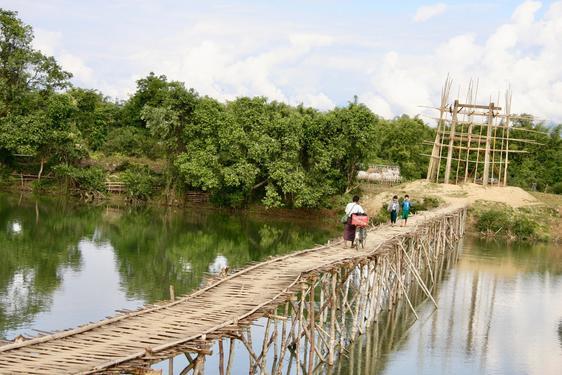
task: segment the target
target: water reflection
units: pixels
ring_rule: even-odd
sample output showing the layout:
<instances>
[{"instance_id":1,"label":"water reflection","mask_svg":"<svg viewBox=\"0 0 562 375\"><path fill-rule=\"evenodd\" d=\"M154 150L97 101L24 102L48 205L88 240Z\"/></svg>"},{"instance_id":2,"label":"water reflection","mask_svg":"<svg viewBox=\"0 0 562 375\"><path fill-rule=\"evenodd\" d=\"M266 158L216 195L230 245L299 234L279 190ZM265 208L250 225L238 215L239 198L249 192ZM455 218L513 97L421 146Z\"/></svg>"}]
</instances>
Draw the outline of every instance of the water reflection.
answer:
<instances>
[{"instance_id":1,"label":"water reflection","mask_svg":"<svg viewBox=\"0 0 562 375\"><path fill-rule=\"evenodd\" d=\"M561 337L562 333L562 276L561 249L554 245L505 244L465 240L464 252L457 266L452 269L437 294L439 309L434 311L426 302L420 313L420 320L413 323L410 318L388 320L385 324L376 326L359 342L350 348L350 358L340 361L334 373L395 374L559 374L562 367ZM388 324L397 326L393 331L387 328Z\"/></svg>"},{"instance_id":2,"label":"water reflection","mask_svg":"<svg viewBox=\"0 0 562 375\"><path fill-rule=\"evenodd\" d=\"M169 298L169 284L174 285L177 296L199 287L205 274L217 272L225 265L236 268L271 255L280 254L322 243L334 235L333 229L322 223L295 223L289 220L276 220L228 214L220 211L139 209L120 209L77 205L64 201L51 201L19 200L7 195L0 195L0 229L0 279L0 337L11 338L20 333L31 335L33 329L52 330L66 328L93 320L98 320L120 308L134 308L144 303Z\"/></svg>"}]
</instances>

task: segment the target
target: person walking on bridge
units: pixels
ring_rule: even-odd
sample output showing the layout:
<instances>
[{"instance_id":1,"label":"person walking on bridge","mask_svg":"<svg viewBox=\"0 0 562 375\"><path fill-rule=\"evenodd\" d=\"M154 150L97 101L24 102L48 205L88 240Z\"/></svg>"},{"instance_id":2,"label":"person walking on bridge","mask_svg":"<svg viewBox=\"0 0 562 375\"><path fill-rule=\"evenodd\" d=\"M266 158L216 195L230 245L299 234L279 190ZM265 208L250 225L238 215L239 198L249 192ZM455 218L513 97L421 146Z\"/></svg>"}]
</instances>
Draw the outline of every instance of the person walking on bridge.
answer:
<instances>
[{"instance_id":1,"label":"person walking on bridge","mask_svg":"<svg viewBox=\"0 0 562 375\"><path fill-rule=\"evenodd\" d=\"M403 222L401 226L406 226L410 211L411 203L409 199L409 195L405 195L404 199L402 203L402 216Z\"/></svg>"},{"instance_id":2,"label":"person walking on bridge","mask_svg":"<svg viewBox=\"0 0 562 375\"><path fill-rule=\"evenodd\" d=\"M354 244L356 230L356 226L352 225L352 214L364 214L365 212L363 208L359 204L359 196L355 195L352 200L352 202L348 203L345 209L345 214L347 218L344 227L344 247L347 247L347 242L350 241L352 247Z\"/></svg>"},{"instance_id":3,"label":"person walking on bridge","mask_svg":"<svg viewBox=\"0 0 562 375\"><path fill-rule=\"evenodd\" d=\"M400 206L397 195L394 195L391 201L387 206L387 210L390 214L391 226L394 226L396 223L399 211L400 211Z\"/></svg>"}]
</instances>

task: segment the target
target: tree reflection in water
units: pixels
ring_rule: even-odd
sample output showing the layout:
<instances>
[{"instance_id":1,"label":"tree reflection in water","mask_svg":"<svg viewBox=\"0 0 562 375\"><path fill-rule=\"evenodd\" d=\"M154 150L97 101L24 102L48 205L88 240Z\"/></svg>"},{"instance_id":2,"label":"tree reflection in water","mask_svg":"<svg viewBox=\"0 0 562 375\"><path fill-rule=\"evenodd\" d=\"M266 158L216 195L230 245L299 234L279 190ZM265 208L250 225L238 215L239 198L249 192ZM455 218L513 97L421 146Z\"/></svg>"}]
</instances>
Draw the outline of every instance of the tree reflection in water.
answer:
<instances>
[{"instance_id":1,"label":"tree reflection in water","mask_svg":"<svg viewBox=\"0 0 562 375\"><path fill-rule=\"evenodd\" d=\"M123 306L111 304L120 299L112 297L124 292L126 299L148 303L169 298L169 285L173 285L178 296L200 286L206 273L219 271L226 262L231 269L271 256L309 247L326 241L335 235L333 228L322 223L298 222L268 218L258 218L243 214L230 214L216 210L167 210L155 208L120 208L87 206L62 200L34 200L0 194L0 318L0 337L5 337L6 333L30 328L39 313L47 314L56 306L58 295L68 292L61 285L70 272L80 274L84 265L83 244L89 249L88 258L100 262L114 262L104 266L108 273L117 272L115 279L120 281L110 290L99 291L106 296L107 306L102 306L96 315L80 317L81 322L100 319ZM87 281L94 289L99 279L108 275L99 274ZM109 249L115 256L104 258L102 252ZM68 328L62 320L54 325L60 328ZM64 296L66 301L73 296Z\"/></svg>"}]
</instances>

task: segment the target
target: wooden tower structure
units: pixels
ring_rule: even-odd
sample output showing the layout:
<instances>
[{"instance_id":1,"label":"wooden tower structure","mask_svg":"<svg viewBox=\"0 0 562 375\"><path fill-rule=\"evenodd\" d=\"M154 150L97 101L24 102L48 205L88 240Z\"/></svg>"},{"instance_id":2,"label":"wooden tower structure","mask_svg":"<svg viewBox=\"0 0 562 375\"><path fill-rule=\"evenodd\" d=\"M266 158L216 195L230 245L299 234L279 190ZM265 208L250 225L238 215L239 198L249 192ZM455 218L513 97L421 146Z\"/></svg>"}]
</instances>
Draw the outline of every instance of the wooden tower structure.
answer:
<instances>
[{"instance_id":1,"label":"wooden tower structure","mask_svg":"<svg viewBox=\"0 0 562 375\"><path fill-rule=\"evenodd\" d=\"M437 122L436 134L433 142L429 142L433 147L429 163L427 175L427 180L431 182L455 183L453 184L472 182L484 185L507 186L509 155L515 153L527 153L519 147L510 148L513 144L522 143L538 143L532 140L512 136L514 131L533 131L534 130L518 127L513 127L513 119L533 119L529 116L515 116L511 114L511 91L506 91L503 108L496 102L490 101L486 104L478 104L476 100L478 91L478 82L471 81L468 87L466 98L462 103L459 99L449 102L452 79L447 77L441 93L440 107L430 107L439 111L439 116L434 118Z\"/></svg>"}]
</instances>

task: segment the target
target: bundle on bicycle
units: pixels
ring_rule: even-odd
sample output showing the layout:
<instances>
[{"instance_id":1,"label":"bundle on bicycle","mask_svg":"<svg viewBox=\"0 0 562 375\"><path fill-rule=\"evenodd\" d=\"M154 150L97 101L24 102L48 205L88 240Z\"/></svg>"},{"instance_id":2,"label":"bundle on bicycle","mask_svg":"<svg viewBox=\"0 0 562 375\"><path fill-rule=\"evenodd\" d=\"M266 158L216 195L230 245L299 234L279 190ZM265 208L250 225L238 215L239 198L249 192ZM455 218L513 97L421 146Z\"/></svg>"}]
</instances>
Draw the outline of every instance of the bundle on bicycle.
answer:
<instances>
[{"instance_id":1,"label":"bundle on bicycle","mask_svg":"<svg viewBox=\"0 0 562 375\"><path fill-rule=\"evenodd\" d=\"M347 247L347 242L351 242L351 246L355 246L358 248L359 244L364 247L366 236L366 227L368 224L368 217L363 209L359 204L359 196L356 195L346 207L344 216L342 217L341 221L344 225L344 247Z\"/></svg>"},{"instance_id":2,"label":"bundle on bicycle","mask_svg":"<svg viewBox=\"0 0 562 375\"><path fill-rule=\"evenodd\" d=\"M369 219L366 213L360 213L358 214L353 214L351 219L352 224L356 229L354 245L358 250L360 245L362 249L365 247L367 232L366 228L368 225Z\"/></svg>"}]
</instances>

